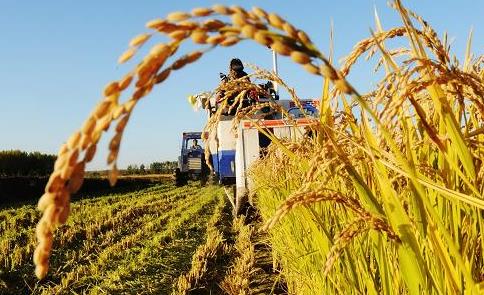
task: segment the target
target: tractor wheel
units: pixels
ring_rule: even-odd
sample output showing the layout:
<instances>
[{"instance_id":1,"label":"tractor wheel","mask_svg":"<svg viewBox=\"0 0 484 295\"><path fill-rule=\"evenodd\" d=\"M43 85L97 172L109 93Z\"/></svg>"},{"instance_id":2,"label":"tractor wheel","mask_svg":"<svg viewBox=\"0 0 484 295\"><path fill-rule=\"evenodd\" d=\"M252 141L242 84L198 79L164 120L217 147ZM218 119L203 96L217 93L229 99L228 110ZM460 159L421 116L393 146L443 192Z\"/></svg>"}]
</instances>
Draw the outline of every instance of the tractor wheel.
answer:
<instances>
[{"instance_id":1,"label":"tractor wheel","mask_svg":"<svg viewBox=\"0 0 484 295\"><path fill-rule=\"evenodd\" d=\"M208 176L203 174L200 177L200 184L202 187L206 185L208 180Z\"/></svg>"},{"instance_id":2,"label":"tractor wheel","mask_svg":"<svg viewBox=\"0 0 484 295\"><path fill-rule=\"evenodd\" d=\"M210 173L210 175L208 175L208 183L211 185L216 185L220 184L218 177L216 173Z\"/></svg>"},{"instance_id":3,"label":"tractor wheel","mask_svg":"<svg viewBox=\"0 0 484 295\"><path fill-rule=\"evenodd\" d=\"M187 184L187 181L185 175L182 173L181 172L179 168L178 167L175 171L175 184L178 188L179 187L183 186Z\"/></svg>"}]
</instances>

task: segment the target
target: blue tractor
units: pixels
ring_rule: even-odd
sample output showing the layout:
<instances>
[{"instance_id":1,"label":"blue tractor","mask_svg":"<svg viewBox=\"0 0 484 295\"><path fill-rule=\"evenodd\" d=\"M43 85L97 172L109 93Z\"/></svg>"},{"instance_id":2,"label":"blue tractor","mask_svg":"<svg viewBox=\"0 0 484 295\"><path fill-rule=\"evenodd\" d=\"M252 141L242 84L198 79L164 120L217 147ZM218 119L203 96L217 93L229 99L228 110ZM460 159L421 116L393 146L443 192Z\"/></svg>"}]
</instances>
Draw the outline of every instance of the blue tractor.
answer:
<instances>
[{"instance_id":1,"label":"blue tractor","mask_svg":"<svg viewBox=\"0 0 484 295\"><path fill-rule=\"evenodd\" d=\"M209 169L205 162L204 150L201 144L201 140L202 132L183 132L182 137L181 154L178 158L178 166L175 171L175 184L178 186L182 186L187 184L189 180L199 180L203 186L206 182L209 174Z\"/></svg>"}]
</instances>

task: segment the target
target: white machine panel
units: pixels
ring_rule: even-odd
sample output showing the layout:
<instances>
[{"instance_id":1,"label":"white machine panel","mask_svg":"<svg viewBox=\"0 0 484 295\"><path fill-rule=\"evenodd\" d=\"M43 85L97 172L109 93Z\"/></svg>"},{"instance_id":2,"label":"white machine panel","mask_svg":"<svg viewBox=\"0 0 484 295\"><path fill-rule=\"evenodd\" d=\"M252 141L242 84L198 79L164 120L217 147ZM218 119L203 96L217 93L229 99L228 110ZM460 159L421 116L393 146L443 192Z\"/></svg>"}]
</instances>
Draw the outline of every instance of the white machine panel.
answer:
<instances>
[{"instance_id":1,"label":"white machine panel","mask_svg":"<svg viewBox=\"0 0 484 295\"><path fill-rule=\"evenodd\" d=\"M236 165L236 190L237 194L245 194L249 192L252 186L251 179L247 176L247 172L252 164L260 157L259 136L259 131L250 120L240 121L238 128L238 136L236 144L236 153L235 157ZM302 139L306 131L306 127L311 123L311 119L304 119L300 120L297 120L298 125L296 126L290 124L284 120L270 120L260 121L258 124L263 127L272 129L273 134L278 138L283 138L295 141Z\"/></svg>"},{"instance_id":2,"label":"white machine panel","mask_svg":"<svg viewBox=\"0 0 484 295\"><path fill-rule=\"evenodd\" d=\"M218 150L235 150L236 141L235 134L235 133L232 127L232 121L220 121L217 126L217 135L218 141L219 147L218 145Z\"/></svg>"},{"instance_id":3,"label":"white machine panel","mask_svg":"<svg viewBox=\"0 0 484 295\"><path fill-rule=\"evenodd\" d=\"M273 130L274 135L278 138L292 139L291 128L294 128L292 127L288 127L282 126L284 127L275 127Z\"/></svg>"}]
</instances>

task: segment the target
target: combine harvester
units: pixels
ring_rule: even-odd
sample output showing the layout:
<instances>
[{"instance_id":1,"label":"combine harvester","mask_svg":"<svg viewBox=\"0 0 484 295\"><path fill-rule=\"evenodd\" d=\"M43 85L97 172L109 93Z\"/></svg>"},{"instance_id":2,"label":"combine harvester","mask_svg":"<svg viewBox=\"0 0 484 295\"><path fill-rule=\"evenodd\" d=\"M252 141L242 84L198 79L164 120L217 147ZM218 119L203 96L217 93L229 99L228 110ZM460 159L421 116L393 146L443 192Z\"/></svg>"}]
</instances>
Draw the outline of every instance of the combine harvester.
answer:
<instances>
[{"instance_id":1,"label":"combine harvester","mask_svg":"<svg viewBox=\"0 0 484 295\"><path fill-rule=\"evenodd\" d=\"M273 84L269 82L264 85L266 95L271 92L271 97L258 97L259 103L271 101L280 106L287 112L285 117L282 113L268 108L262 109L249 118L239 121L237 127L234 128L234 114L223 114L211 134L206 136L206 145L210 151L209 160L213 168L214 178L218 180L219 184L224 185L226 193L234 209L234 214L243 214L249 202L249 193L253 184L248 175L249 168L255 161L261 157L271 142L266 133L270 134L280 139L299 140L307 133L311 124L319 117L317 107L319 100L301 100L299 108L293 100L280 100L275 89L269 89ZM213 109L208 108L209 116L213 114ZM269 112L271 116L263 116Z\"/></svg>"},{"instance_id":2,"label":"combine harvester","mask_svg":"<svg viewBox=\"0 0 484 295\"><path fill-rule=\"evenodd\" d=\"M269 132L279 139L288 139L294 141L299 140L309 131L308 126L314 123L314 117L309 117L317 114L313 105L315 101L302 101L304 110L306 114L302 115L298 107L294 107L287 109L291 115L294 113L301 114L301 117L295 117L290 121L286 118L262 120L256 122L251 120L242 120L239 124L237 129L238 135L235 139L235 170L236 178L235 189L233 195L234 212L239 215L244 208L245 203L249 201L249 192L252 186L252 180L247 176L247 172L251 165L264 153L264 149L270 144L270 139L265 135L263 131ZM291 105L292 101L279 101L279 104L284 106Z\"/></svg>"}]
</instances>

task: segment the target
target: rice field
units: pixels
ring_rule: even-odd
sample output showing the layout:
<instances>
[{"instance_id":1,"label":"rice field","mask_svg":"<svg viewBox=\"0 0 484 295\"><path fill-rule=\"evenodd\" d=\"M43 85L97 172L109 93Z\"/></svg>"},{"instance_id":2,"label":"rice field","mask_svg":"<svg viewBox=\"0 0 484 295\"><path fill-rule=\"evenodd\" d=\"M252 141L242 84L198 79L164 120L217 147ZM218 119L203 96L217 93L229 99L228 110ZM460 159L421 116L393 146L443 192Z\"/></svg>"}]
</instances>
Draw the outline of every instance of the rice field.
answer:
<instances>
[{"instance_id":1,"label":"rice field","mask_svg":"<svg viewBox=\"0 0 484 295\"><path fill-rule=\"evenodd\" d=\"M56 233L54 245L55 249L51 256L49 276L39 282L33 275L34 268L32 257L35 247L35 226L41 215L34 206L25 206L0 211L0 294L113 294L117 293L130 294L170 294L178 277L190 269L193 254L198 246L204 242L207 232L207 223L215 211L219 212L226 206L220 189L216 187L201 188L194 185L177 188L167 184L159 184L133 192L94 196L73 203L71 217Z\"/></svg>"},{"instance_id":2,"label":"rice field","mask_svg":"<svg viewBox=\"0 0 484 295\"><path fill-rule=\"evenodd\" d=\"M150 251L172 238L179 225L191 218L179 207L172 209L160 199L147 206L137 204L157 219L136 223L137 210L108 211L115 220L127 218L136 229L132 238L119 239L125 227L117 227L98 216L90 223L92 211L73 206L71 215L69 196L78 190L84 177L85 164L92 160L102 133L115 123L115 133L109 145L110 180L114 185L118 174L116 162L124 129L137 102L176 71L197 60L215 47L231 47L242 41L254 41L300 64L309 74L321 76L322 92L319 98L319 115L301 143L279 138L258 126L273 141L267 153L250 171L254 183L251 200L261 214L272 249L274 265L280 267L289 294L482 294L484 287L484 164L484 57L471 53L472 36L468 41L465 57L461 60L454 56L447 36L434 30L424 18L408 10L397 0L390 5L401 19L400 27L384 28L375 14L375 28L368 37L355 45L340 64L335 65L332 52L328 55L319 50L306 33L278 15L259 8L249 10L236 6L215 5L186 12L175 12L147 23L148 32L135 36L119 59L120 64L135 58L139 47L158 36L165 41L156 44L127 75L106 85L103 98L80 129L61 147L54 171L38 206L43 213L36 232L39 244L35 246L33 223L40 216L31 209L18 224L29 224L24 232L11 230L1 244L5 268L14 269L34 253L35 271L39 278L46 276L50 261L51 284L33 285L32 290L49 292L93 286L92 292L113 291L144 285L136 280L124 281L143 264L124 262L114 267L110 261L126 261L132 252L134 261L149 260ZM250 241L254 228L240 227L240 247L248 251L240 251L229 276L218 286L228 293L250 289L250 268L255 262ZM362 94L352 85L348 76L353 65L366 55L377 65L376 69L383 77L371 91ZM188 290L203 269L193 261L191 271L177 280L177 290ZM184 198L180 206L198 212L215 200L202 188L200 200L195 207L189 207L190 197ZM172 218L173 228L168 227L142 246L136 242L149 232L143 229L157 229L163 221ZM208 257L222 245L216 231L211 231L214 243L204 243L197 257ZM296 93L278 77L261 70L254 74L275 81L287 90L296 104L299 100ZM237 119L250 119L255 109L268 106L278 109L274 101L266 104L237 110ZM183 42L193 42L201 47L196 50L178 56L178 49ZM104 228L111 228L102 247L94 242ZM233 91L242 92L255 87L233 83ZM392 40L398 40L405 47L391 48ZM66 258L58 259L57 251L66 251ZM152 262L158 267L170 268L157 260ZM215 118L207 127L208 132L217 123ZM90 237L81 243L75 238L79 236ZM156 206L168 208L157 215ZM25 241L25 247L16 245L15 240ZM97 210L101 212L110 205L104 203ZM76 229L68 230L72 222L78 222ZM164 279L152 281L155 288ZM119 101L122 94L128 95L126 100ZM221 107L229 106L226 98ZM60 269L67 272L57 277Z\"/></svg>"}]
</instances>

